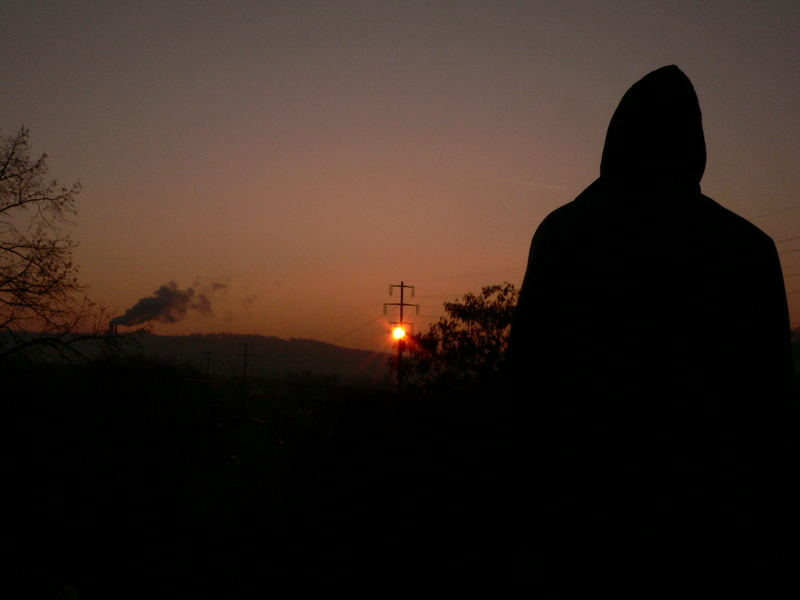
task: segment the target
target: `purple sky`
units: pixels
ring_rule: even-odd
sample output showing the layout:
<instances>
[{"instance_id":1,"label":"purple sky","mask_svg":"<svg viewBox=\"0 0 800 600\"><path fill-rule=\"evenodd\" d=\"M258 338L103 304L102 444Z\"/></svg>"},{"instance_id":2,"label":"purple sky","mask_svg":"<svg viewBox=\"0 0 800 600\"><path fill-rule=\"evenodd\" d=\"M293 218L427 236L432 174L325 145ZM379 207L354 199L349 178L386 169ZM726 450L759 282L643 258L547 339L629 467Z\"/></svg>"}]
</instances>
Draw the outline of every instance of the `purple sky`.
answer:
<instances>
[{"instance_id":1,"label":"purple sky","mask_svg":"<svg viewBox=\"0 0 800 600\"><path fill-rule=\"evenodd\" d=\"M155 327L161 333L228 331L315 338L346 346L381 349L390 344L382 309L390 283L413 282L422 311L418 330L442 313L441 302L504 280L520 284L533 231L548 211L571 200L597 176L607 123L623 92L646 72L674 62L694 81L703 111L709 160L702 186L706 194L760 226L777 241L800 235L800 210L759 217L800 205L800 2L614 2L485 2L60 2L6 1L0 12L0 132L7 136L24 124L30 128L35 152L48 151L52 173L65 183L79 179L83 185L74 237L81 244L76 257L93 298L119 314L170 280L199 289L212 280L229 284L211 296L215 315L193 315L179 323ZM800 270L800 252L783 254L793 325L800 322ZM800 240L778 244L781 250L800 248Z\"/></svg>"}]
</instances>

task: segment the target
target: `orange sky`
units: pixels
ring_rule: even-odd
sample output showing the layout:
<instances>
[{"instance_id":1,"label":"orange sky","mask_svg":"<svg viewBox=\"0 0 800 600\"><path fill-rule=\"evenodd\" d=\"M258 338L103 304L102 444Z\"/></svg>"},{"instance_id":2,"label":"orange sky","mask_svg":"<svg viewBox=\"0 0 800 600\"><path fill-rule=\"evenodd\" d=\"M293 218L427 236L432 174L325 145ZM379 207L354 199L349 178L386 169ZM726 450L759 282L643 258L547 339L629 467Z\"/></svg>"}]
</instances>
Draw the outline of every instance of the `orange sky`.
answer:
<instances>
[{"instance_id":1,"label":"orange sky","mask_svg":"<svg viewBox=\"0 0 800 600\"><path fill-rule=\"evenodd\" d=\"M81 244L76 256L93 298L120 313L170 279L185 287L214 280L230 286L212 296L214 316L194 315L179 323L154 327L161 334L223 331L312 338L352 347L386 349L390 343L382 311L390 283L415 283L422 310L418 330L442 313L441 302L492 283L521 282L532 232L548 211L571 200L597 176L606 127L617 102L634 81L657 67L675 62L694 81L703 111L709 157L702 190L742 216L753 217L800 206L800 110L800 2L619 2L612 10L597 2L234 2L210 6L205 3L67 3L11 1L0 24L0 130L6 136L23 124L30 128L35 151L48 151L52 173L64 182L79 179L83 186L74 236ZM753 220L777 241L800 235L799 209ZM788 291L800 290L800 254L783 254ZM800 325L800 294L789 294L793 325ZM800 240L778 244L781 250L800 248Z\"/></svg>"}]
</instances>

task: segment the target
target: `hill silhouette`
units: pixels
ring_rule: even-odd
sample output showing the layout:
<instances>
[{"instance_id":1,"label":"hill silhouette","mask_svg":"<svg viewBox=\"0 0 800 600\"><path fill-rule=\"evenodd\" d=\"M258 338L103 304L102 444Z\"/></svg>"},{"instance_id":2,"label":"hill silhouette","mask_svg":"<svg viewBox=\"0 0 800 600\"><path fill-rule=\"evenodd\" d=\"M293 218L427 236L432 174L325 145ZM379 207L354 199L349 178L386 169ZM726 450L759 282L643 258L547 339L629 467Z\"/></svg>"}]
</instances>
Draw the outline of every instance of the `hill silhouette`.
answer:
<instances>
[{"instance_id":1,"label":"hill silhouette","mask_svg":"<svg viewBox=\"0 0 800 600\"><path fill-rule=\"evenodd\" d=\"M347 348L311 339L284 339L272 336L220 333L216 334L156 335L143 329L118 337L90 337L81 340L81 334L61 335L60 342L70 347L69 352L50 344L35 344L26 350L26 358L40 364L85 363L109 356L140 356L177 367L191 367L213 377L241 377L243 373L245 346L247 346L247 376L258 378L307 373L337 377L346 382L382 382L389 377L388 354L366 350ZM15 342L11 337L0 333L0 348L13 346ZM30 333L31 340L35 340L37 334Z\"/></svg>"},{"instance_id":2,"label":"hill silhouette","mask_svg":"<svg viewBox=\"0 0 800 600\"><path fill-rule=\"evenodd\" d=\"M188 364L212 375L224 377L241 376L244 362L244 348L247 344L247 368L249 377L266 377L288 373L299 373L306 372L338 376L346 380L358 380L379 381L388 376L387 355L383 353L342 347L311 339L284 339L273 336L226 334L201 334L166 336L147 333L125 341L123 347L126 352L140 353L151 358L178 365ZM210 365L205 361L210 358Z\"/></svg>"}]
</instances>

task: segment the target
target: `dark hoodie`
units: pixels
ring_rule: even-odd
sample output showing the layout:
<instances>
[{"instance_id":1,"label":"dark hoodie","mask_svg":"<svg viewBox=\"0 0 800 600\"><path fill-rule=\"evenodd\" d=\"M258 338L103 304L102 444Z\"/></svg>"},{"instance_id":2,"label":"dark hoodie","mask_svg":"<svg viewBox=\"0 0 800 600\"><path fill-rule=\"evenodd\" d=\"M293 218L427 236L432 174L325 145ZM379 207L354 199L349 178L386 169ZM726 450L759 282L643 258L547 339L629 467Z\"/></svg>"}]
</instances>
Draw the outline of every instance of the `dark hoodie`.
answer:
<instances>
[{"instance_id":1,"label":"dark hoodie","mask_svg":"<svg viewBox=\"0 0 800 600\"><path fill-rule=\"evenodd\" d=\"M744 530L766 535L765 511L782 515L783 472L794 408L787 394L792 374L787 305L779 259L772 240L757 228L699 192L706 156L700 109L692 84L677 67L668 65L649 74L628 89L610 121L598 179L570 203L552 212L535 231L510 342L509 365L530 424L533 458L543 511L552 515L545 529L574 553L580 548L608 574L616 568L606 562L628 541L631 548L662 536L657 544L624 559L658 566L675 560L679 539L689 540L696 566L711 556L728 556L718 567L729 574L751 560ZM729 530L732 542L718 541Z\"/></svg>"},{"instance_id":2,"label":"dark hoodie","mask_svg":"<svg viewBox=\"0 0 800 600\"><path fill-rule=\"evenodd\" d=\"M699 190L699 183L705 170L706 154L700 107L691 82L676 66L671 65L650 73L631 87L623 97L609 124L600 170L603 179L625 184L635 180L644 183L658 182Z\"/></svg>"}]
</instances>

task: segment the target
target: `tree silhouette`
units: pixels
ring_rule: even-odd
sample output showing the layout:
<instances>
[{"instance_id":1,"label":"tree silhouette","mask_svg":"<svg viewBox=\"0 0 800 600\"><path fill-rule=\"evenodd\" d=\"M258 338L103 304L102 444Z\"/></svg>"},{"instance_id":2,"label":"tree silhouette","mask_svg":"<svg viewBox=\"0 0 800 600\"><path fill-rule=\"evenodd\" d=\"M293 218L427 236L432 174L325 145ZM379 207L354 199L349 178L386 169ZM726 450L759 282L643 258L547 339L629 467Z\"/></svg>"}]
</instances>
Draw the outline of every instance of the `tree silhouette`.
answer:
<instances>
[{"instance_id":1,"label":"tree silhouette","mask_svg":"<svg viewBox=\"0 0 800 600\"><path fill-rule=\"evenodd\" d=\"M77 268L72 259L72 251L76 245L62 229L76 213L75 202L81 186L77 182L68 187L60 186L56 180L47 180L47 154L31 159L28 128L21 127L16 134L0 139L0 333L0 357L16 354L30 355L33 348L46 346L67 357L80 352L74 347L78 337L74 332L86 329L88 322L97 316L93 305L80 294L84 289L76 278Z\"/></svg>"},{"instance_id":2,"label":"tree silhouette","mask_svg":"<svg viewBox=\"0 0 800 600\"><path fill-rule=\"evenodd\" d=\"M518 297L518 291L514 285L507 283L483 287L479 294L468 293L459 301L443 303L446 315L430 326L428 332L413 335L408 343L409 355L405 365L407 379L410 384L426 388L468 384L482 378L490 377L498 372L505 358L511 324Z\"/></svg>"}]
</instances>

